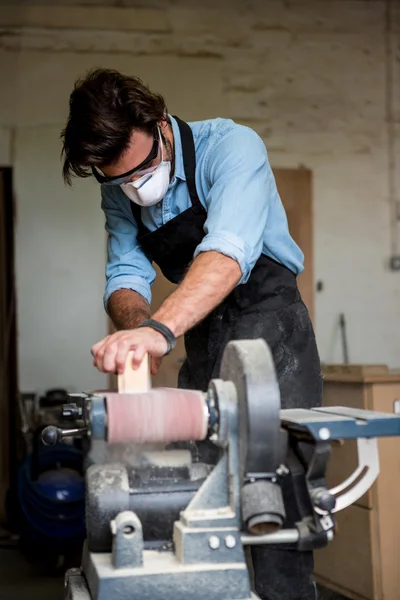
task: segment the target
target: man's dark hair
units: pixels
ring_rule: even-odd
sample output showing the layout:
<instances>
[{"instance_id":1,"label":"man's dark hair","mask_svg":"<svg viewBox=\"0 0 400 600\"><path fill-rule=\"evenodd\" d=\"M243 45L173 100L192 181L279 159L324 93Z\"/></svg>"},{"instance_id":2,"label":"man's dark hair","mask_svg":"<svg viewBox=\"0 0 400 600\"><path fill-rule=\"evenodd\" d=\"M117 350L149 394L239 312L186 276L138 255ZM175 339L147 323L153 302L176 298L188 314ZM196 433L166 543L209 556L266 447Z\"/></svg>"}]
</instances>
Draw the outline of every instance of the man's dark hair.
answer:
<instances>
[{"instance_id":1,"label":"man's dark hair","mask_svg":"<svg viewBox=\"0 0 400 600\"><path fill-rule=\"evenodd\" d=\"M87 177L91 175L91 167L100 167L115 163L128 147L133 129L138 129L153 133L157 123L167 114L167 108L163 97L159 94L152 92L139 78L122 74L115 70L103 69L96 69L89 72L86 77L77 81L70 96L68 121L61 135L63 145L62 154L64 156L63 175L65 183L71 184L72 176Z\"/></svg>"}]
</instances>

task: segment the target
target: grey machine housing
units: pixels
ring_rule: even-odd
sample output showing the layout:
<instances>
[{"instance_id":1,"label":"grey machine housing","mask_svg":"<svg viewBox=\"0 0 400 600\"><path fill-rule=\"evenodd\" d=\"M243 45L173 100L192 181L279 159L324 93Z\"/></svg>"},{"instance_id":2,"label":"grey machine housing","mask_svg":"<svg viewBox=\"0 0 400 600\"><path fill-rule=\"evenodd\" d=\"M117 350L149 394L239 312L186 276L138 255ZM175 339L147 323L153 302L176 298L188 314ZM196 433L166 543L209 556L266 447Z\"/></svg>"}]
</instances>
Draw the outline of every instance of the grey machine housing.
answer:
<instances>
[{"instance_id":1,"label":"grey machine housing","mask_svg":"<svg viewBox=\"0 0 400 600\"><path fill-rule=\"evenodd\" d=\"M280 410L280 394L271 353L263 339L229 342L225 350L219 378L210 382L205 398L209 421L209 442L217 451L217 460L211 465L196 461L196 445L155 448L135 448L134 463L119 459L89 466L86 473L87 493L86 511L87 539L84 546L81 567L66 572L66 600L186 600L190 597L200 600L234 600L254 598L244 552L245 545L283 544L301 551L323 547L333 538L336 512L356 501L372 484L380 472L376 437L400 435L400 418L396 415L346 409L342 407ZM45 441L83 433L88 435L92 448L107 437L105 402L100 393L74 397L63 413L76 422L75 429L43 432ZM357 439L360 465L353 475L334 490L327 490L325 478L332 440ZM294 514L287 515L282 491L289 484L297 508Z\"/></svg>"}]
</instances>

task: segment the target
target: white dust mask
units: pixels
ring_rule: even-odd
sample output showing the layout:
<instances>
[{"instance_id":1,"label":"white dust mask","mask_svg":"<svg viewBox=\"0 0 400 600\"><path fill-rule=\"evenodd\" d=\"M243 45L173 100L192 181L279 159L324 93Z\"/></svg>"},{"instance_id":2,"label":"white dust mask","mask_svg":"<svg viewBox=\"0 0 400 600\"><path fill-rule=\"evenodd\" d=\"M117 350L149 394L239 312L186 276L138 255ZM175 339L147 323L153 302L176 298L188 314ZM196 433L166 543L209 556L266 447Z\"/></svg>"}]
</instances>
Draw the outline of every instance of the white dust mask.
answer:
<instances>
[{"instance_id":1,"label":"white dust mask","mask_svg":"<svg viewBox=\"0 0 400 600\"><path fill-rule=\"evenodd\" d=\"M137 180L123 184L120 187L129 199L139 205L145 207L155 205L163 199L167 191L170 180L171 162L164 160L163 153L163 146L160 129L159 131L161 150L161 162L153 172L145 174Z\"/></svg>"}]
</instances>

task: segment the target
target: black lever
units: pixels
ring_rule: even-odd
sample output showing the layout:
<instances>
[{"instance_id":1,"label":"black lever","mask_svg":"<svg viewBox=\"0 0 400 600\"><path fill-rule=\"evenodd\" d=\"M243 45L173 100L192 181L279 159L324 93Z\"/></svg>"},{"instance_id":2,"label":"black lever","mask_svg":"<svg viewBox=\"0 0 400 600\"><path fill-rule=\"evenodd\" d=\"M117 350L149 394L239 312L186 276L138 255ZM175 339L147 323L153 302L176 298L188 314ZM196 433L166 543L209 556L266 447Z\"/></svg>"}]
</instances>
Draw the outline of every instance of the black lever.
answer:
<instances>
[{"instance_id":1,"label":"black lever","mask_svg":"<svg viewBox=\"0 0 400 600\"><path fill-rule=\"evenodd\" d=\"M43 443L48 446L53 446L60 442L63 439L67 437L81 436L87 433L87 428L85 427L80 428L62 429L55 426L48 426L44 428L41 435Z\"/></svg>"}]
</instances>

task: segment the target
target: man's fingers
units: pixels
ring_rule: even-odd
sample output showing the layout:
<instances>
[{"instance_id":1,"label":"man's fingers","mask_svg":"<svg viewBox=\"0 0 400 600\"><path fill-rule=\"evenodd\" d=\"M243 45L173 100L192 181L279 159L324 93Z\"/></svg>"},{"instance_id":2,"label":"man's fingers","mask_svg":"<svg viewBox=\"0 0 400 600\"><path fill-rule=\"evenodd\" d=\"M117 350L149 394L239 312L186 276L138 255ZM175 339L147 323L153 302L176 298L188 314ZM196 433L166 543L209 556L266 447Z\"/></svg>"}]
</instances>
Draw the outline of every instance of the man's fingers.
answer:
<instances>
[{"instance_id":1,"label":"man's fingers","mask_svg":"<svg viewBox=\"0 0 400 600\"><path fill-rule=\"evenodd\" d=\"M156 375L157 374L162 361L162 358L160 357L153 357L155 356L151 357L151 373L152 375Z\"/></svg>"},{"instance_id":2,"label":"man's fingers","mask_svg":"<svg viewBox=\"0 0 400 600\"><path fill-rule=\"evenodd\" d=\"M135 347L136 348L131 349L133 350L132 357L132 368L134 369L138 369L146 353L146 349L144 345L140 344Z\"/></svg>"},{"instance_id":3,"label":"man's fingers","mask_svg":"<svg viewBox=\"0 0 400 600\"><path fill-rule=\"evenodd\" d=\"M92 346L91 351L92 355L95 356L97 355L100 350L104 348L108 341L110 337L111 336L107 336Z\"/></svg>"},{"instance_id":4,"label":"man's fingers","mask_svg":"<svg viewBox=\"0 0 400 600\"><path fill-rule=\"evenodd\" d=\"M103 358L98 360L101 362L101 371L109 373L115 373L116 369L116 357L118 349L118 342L115 341L106 345Z\"/></svg>"},{"instance_id":5,"label":"man's fingers","mask_svg":"<svg viewBox=\"0 0 400 600\"><path fill-rule=\"evenodd\" d=\"M129 350L130 350L129 341L122 338L119 343L115 358L115 364L117 373L122 374L125 370L126 362Z\"/></svg>"},{"instance_id":6,"label":"man's fingers","mask_svg":"<svg viewBox=\"0 0 400 600\"><path fill-rule=\"evenodd\" d=\"M98 343L93 346L91 350L92 354L94 358L93 363L96 368L103 372L104 371L103 366L103 360L106 348L109 343L111 335L106 337Z\"/></svg>"},{"instance_id":7,"label":"man's fingers","mask_svg":"<svg viewBox=\"0 0 400 600\"><path fill-rule=\"evenodd\" d=\"M149 328L144 328L139 330L120 331L108 336L93 346L91 350L94 358L93 364L102 372L111 373L123 373L125 369L128 352L132 350L132 368L136 370L139 368L145 354L148 353L156 359L152 363L152 372L156 375L161 361L158 361L158 357L164 355L167 349L167 343L161 335Z\"/></svg>"},{"instance_id":8,"label":"man's fingers","mask_svg":"<svg viewBox=\"0 0 400 600\"><path fill-rule=\"evenodd\" d=\"M94 363L97 368L101 371L103 371L103 360L106 347L108 342L104 342L101 346L99 346L95 354L94 355Z\"/></svg>"},{"instance_id":9,"label":"man's fingers","mask_svg":"<svg viewBox=\"0 0 400 600\"><path fill-rule=\"evenodd\" d=\"M151 361L150 365L151 373L152 375L156 375L158 370L158 365L157 367L156 361L154 357L151 357Z\"/></svg>"}]
</instances>

